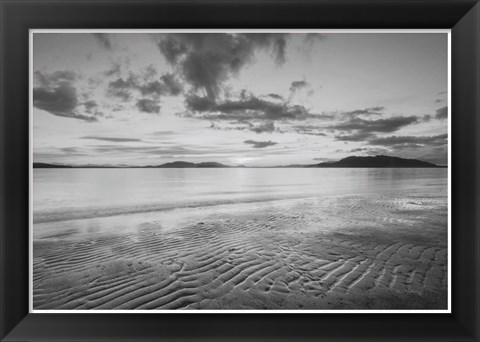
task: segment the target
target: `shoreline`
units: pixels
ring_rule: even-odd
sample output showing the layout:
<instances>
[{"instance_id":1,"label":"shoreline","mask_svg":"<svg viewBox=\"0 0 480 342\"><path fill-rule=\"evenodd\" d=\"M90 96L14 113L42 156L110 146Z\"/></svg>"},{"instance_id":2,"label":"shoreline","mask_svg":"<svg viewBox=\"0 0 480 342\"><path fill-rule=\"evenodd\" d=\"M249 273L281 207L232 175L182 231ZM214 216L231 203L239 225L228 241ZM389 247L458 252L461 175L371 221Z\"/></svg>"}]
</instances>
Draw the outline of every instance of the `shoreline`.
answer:
<instances>
[{"instance_id":1,"label":"shoreline","mask_svg":"<svg viewBox=\"0 0 480 342\"><path fill-rule=\"evenodd\" d=\"M323 199L298 200L294 203L266 203L254 210L252 206L236 211L231 209L220 212L197 210L185 221L176 221L172 215L172 227L168 228L152 216L116 232L121 218L111 223L112 229L108 231L87 231L95 225L95 220L85 220L85 232L34 240L34 309L261 309L439 309L446 308L447 292L446 199L424 192L423 197L418 194L394 195L390 194L346 195ZM105 218L98 218L96 224L105 223Z\"/></svg>"}]
</instances>

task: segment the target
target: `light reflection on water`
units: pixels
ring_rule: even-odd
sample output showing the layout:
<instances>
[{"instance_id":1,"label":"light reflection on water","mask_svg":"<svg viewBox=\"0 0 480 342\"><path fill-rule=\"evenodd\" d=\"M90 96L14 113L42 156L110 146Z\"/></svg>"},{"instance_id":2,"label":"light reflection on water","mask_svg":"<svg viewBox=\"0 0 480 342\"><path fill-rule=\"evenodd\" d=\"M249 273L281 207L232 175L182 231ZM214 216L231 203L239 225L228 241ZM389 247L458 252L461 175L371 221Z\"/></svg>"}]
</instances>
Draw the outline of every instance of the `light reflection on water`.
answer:
<instances>
[{"instance_id":1,"label":"light reflection on water","mask_svg":"<svg viewBox=\"0 0 480 342\"><path fill-rule=\"evenodd\" d=\"M34 237L43 237L74 234L89 234L101 232L129 230L146 222L158 223L158 229L169 229L180 224L186 224L194 217L215 213L259 209L268 201L289 200L305 198L320 198L333 195L396 192L429 190L447 195L447 169L322 169L316 168L262 169L219 168L213 169L34 169L33 209L34 213Z\"/></svg>"},{"instance_id":2,"label":"light reflection on water","mask_svg":"<svg viewBox=\"0 0 480 342\"><path fill-rule=\"evenodd\" d=\"M307 197L325 194L340 194L397 190L437 185L444 187L447 183L447 169L323 169L317 168L253 169L235 168L189 169L35 169L33 198L34 202L34 212L49 210L88 207L121 206L151 204L166 205L188 201L189 203L216 202L221 203L226 200L251 200L269 197L287 198L303 196Z\"/></svg>"}]
</instances>

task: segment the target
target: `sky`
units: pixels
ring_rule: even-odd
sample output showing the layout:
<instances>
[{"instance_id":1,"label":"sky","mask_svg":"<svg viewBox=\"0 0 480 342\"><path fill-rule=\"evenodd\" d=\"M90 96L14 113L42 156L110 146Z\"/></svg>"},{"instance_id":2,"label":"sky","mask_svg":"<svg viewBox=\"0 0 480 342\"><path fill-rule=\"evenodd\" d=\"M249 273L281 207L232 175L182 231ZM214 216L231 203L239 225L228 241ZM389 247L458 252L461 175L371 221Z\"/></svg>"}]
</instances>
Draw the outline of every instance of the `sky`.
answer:
<instances>
[{"instance_id":1,"label":"sky","mask_svg":"<svg viewBox=\"0 0 480 342\"><path fill-rule=\"evenodd\" d=\"M33 161L77 165L92 164L127 165L156 165L176 161L201 162L211 161L231 165L264 166L319 163L351 156L386 155L419 159L443 165L447 164L448 102L448 38L446 33L364 33L228 32L189 32L82 33L69 31L62 33L38 32L33 34Z\"/></svg>"}]
</instances>

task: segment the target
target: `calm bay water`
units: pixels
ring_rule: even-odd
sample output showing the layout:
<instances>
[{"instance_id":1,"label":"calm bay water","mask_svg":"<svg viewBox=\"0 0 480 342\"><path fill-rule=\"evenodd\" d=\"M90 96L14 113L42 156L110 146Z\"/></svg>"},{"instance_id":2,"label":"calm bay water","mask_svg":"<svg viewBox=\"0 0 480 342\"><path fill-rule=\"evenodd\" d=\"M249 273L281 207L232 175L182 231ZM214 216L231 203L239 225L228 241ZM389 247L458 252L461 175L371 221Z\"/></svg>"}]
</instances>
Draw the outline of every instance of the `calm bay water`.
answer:
<instances>
[{"instance_id":1,"label":"calm bay water","mask_svg":"<svg viewBox=\"0 0 480 342\"><path fill-rule=\"evenodd\" d=\"M103 210L107 210L108 215L114 214L113 209L120 213L139 212L143 208L149 211L187 207L212 206L212 205L319 196L392 191L399 191L436 187L447 192L447 169L332 169L310 168L267 168L263 169L235 168L185 169L34 169L33 202L34 220L45 222L51 218L58 221L60 213L82 213L87 216L102 215Z\"/></svg>"}]
</instances>

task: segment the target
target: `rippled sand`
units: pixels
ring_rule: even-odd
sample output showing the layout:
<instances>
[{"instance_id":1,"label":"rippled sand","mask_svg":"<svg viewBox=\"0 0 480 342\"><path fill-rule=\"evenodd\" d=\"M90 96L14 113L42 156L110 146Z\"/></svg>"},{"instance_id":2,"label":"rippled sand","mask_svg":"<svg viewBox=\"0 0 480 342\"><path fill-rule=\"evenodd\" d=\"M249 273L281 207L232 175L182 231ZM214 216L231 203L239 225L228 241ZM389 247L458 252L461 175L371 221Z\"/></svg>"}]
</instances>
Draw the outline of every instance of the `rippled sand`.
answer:
<instances>
[{"instance_id":1,"label":"rippled sand","mask_svg":"<svg viewBox=\"0 0 480 342\"><path fill-rule=\"evenodd\" d=\"M421 309L447 309L447 199L443 192L421 190L417 192L336 196L227 205L153 213L35 223L34 228L33 261L34 309Z\"/></svg>"}]
</instances>

